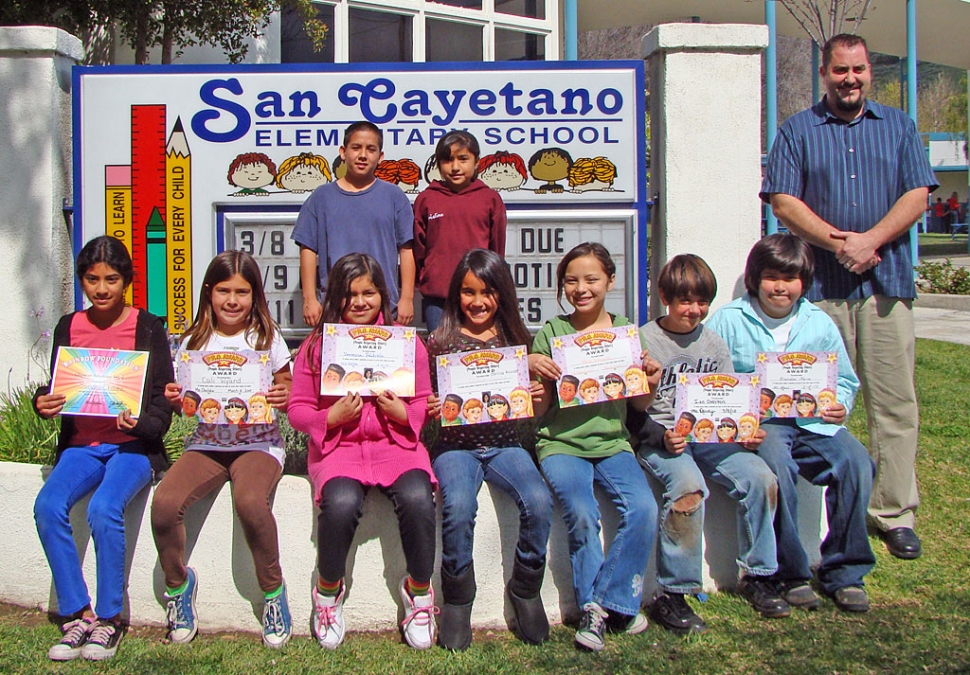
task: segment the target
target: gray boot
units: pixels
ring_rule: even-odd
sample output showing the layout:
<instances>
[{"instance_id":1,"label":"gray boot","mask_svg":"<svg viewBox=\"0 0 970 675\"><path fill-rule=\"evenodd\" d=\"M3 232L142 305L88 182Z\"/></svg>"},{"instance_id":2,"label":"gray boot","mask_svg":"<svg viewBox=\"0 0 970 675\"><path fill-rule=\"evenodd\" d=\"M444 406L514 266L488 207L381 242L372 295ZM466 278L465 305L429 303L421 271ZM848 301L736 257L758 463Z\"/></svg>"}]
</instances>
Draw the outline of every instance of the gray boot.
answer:
<instances>
[{"instance_id":1,"label":"gray boot","mask_svg":"<svg viewBox=\"0 0 970 675\"><path fill-rule=\"evenodd\" d=\"M441 569L442 590L444 602L438 622L438 642L441 647L454 651L464 651L471 645L472 635L470 618L476 591L474 567L470 566L467 571L455 578Z\"/></svg>"},{"instance_id":2,"label":"gray boot","mask_svg":"<svg viewBox=\"0 0 970 675\"><path fill-rule=\"evenodd\" d=\"M529 644L540 644L549 637L549 624L540 594L545 568L533 569L526 567L516 559L513 565L513 574L507 585L506 590L514 614L516 632L520 639Z\"/></svg>"}]
</instances>

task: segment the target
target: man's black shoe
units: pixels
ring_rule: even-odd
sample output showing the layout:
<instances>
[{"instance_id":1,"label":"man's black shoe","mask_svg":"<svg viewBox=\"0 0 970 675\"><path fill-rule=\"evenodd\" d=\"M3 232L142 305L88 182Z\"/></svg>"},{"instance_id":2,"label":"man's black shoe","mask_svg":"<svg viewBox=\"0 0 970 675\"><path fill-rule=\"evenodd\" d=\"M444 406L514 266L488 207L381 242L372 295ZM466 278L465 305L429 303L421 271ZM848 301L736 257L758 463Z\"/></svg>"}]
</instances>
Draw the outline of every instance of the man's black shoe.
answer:
<instances>
[{"instance_id":1,"label":"man's black shoe","mask_svg":"<svg viewBox=\"0 0 970 675\"><path fill-rule=\"evenodd\" d=\"M695 613L686 600L683 594L670 593L658 595L651 608L651 616L666 629L678 634L686 635L690 633L699 634L707 632L707 626L703 619Z\"/></svg>"},{"instance_id":2,"label":"man's black shoe","mask_svg":"<svg viewBox=\"0 0 970 675\"><path fill-rule=\"evenodd\" d=\"M736 590L738 594L749 602L756 611L766 618L782 618L790 616L791 612L790 606L781 596L775 582L769 579L753 576L744 576L739 582Z\"/></svg>"},{"instance_id":3,"label":"man's black shoe","mask_svg":"<svg viewBox=\"0 0 970 675\"><path fill-rule=\"evenodd\" d=\"M880 533L890 553L894 556L901 559L915 559L920 557L922 552L921 542L918 536L912 528L904 527L899 527Z\"/></svg>"}]
</instances>

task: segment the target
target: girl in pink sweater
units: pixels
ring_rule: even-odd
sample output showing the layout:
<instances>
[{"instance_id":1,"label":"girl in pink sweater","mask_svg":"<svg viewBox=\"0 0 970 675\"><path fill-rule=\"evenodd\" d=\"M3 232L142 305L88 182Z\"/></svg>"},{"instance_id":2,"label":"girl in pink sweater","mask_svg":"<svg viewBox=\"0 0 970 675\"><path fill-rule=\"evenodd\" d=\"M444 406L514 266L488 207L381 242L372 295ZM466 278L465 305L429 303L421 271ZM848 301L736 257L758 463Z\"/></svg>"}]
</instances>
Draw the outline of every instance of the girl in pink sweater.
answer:
<instances>
[{"instance_id":1,"label":"girl in pink sweater","mask_svg":"<svg viewBox=\"0 0 970 675\"><path fill-rule=\"evenodd\" d=\"M434 477L428 453L417 437L427 418L427 397L431 392L427 351L416 336L415 361L415 396L404 398L387 389L375 396L362 397L358 392L341 396L321 395L322 337L324 324L390 325L391 315L384 273L372 257L357 252L339 259L330 271L321 320L299 351L294 368L293 388L288 413L291 426L310 435L308 468L320 514L318 518L318 581L313 593L312 628L320 645L334 650L344 639L345 623L342 610L345 593L346 561L362 511L364 498L370 487L376 486L391 499L397 513L408 574L399 585L406 616L402 624L405 639L412 648L427 649L433 644L435 631L433 597L430 585L435 553Z\"/></svg>"}]
</instances>

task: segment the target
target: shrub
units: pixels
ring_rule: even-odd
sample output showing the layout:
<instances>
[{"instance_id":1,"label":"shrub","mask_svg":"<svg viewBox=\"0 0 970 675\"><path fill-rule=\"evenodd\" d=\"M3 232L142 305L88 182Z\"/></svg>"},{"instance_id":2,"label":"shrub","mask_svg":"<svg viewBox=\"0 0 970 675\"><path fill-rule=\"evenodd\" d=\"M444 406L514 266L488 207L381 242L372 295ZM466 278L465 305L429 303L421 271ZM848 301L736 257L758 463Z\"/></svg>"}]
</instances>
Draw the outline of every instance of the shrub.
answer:
<instances>
[{"instance_id":1,"label":"shrub","mask_svg":"<svg viewBox=\"0 0 970 675\"><path fill-rule=\"evenodd\" d=\"M970 269L954 265L947 257L943 262L921 261L916 269L917 275L917 285L920 291L929 293L965 295L970 294Z\"/></svg>"},{"instance_id":2,"label":"shrub","mask_svg":"<svg viewBox=\"0 0 970 675\"><path fill-rule=\"evenodd\" d=\"M59 418L47 420L36 414L33 402L33 396L38 384L29 383L4 393L0 393L0 461L7 461L37 464L53 464L60 425Z\"/></svg>"}]
</instances>

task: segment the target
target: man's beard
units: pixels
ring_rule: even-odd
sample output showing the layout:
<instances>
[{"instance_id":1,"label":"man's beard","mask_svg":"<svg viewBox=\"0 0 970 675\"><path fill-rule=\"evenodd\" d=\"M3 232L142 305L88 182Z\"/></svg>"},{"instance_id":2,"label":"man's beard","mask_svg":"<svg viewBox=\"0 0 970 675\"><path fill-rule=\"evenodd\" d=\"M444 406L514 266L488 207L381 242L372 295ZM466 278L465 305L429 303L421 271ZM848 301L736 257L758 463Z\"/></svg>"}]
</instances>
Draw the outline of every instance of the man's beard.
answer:
<instances>
[{"instance_id":1,"label":"man's beard","mask_svg":"<svg viewBox=\"0 0 970 675\"><path fill-rule=\"evenodd\" d=\"M865 103L865 94L860 90L860 95L858 99L854 101L850 101L840 97L836 97L836 106L840 111L854 113L859 112L863 107Z\"/></svg>"}]
</instances>

